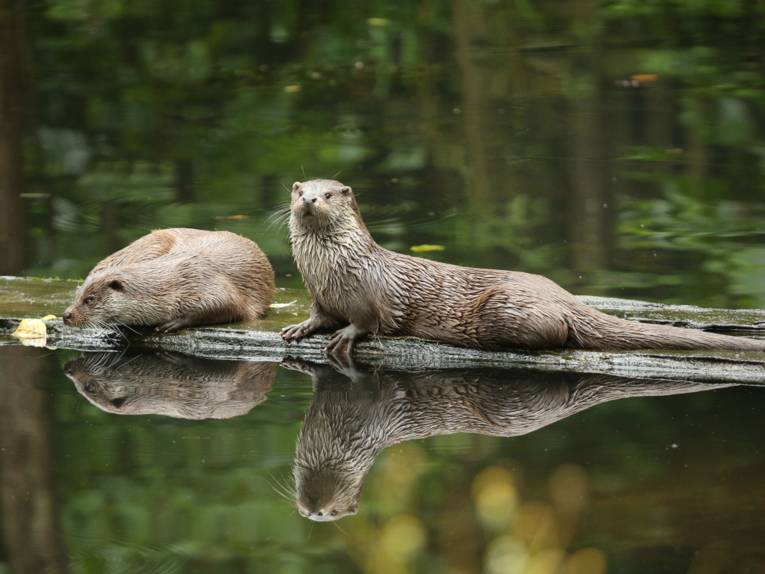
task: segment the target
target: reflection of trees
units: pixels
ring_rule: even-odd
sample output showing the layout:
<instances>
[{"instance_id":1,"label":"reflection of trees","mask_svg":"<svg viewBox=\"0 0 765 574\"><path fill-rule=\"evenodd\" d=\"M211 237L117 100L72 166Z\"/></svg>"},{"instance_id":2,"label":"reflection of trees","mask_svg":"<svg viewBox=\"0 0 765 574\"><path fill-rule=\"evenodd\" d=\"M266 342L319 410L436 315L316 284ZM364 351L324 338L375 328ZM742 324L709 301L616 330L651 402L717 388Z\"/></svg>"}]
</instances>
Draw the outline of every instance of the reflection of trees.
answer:
<instances>
[{"instance_id":1,"label":"reflection of trees","mask_svg":"<svg viewBox=\"0 0 765 574\"><path fill-rule=\"evenodd\" d=\"M2 453L0 460L4 546L7 554L11 573L16 574L63 574L67 569L59 533L58 505L55 495L51 471L52 461L48 394L34 386L40 378L43 363L37 349L0 347L0 445Z\"/></svg>"},{"instance_id":2,"label":"reflection of trees","mask_svg":"<svg viewBox=\"0 0 765 574\"><path fill-rule=\"evenodd\" d=\"M585 93L570 98L571 113L570 140L571 172L569 190L564 199L569 216L567 220L568 257L571 265L576 271L588 272L609 266L615 242L613 223L616 208L611 173L612 162L608 161L609 149L608 143L614 136L609 121L618 122L608 108L606 81L603 61L604 39L595 34L580 34L581 47L570 60L568 73ZM582 22L593 22L597 16L594 3L587 0L576 2L577 19Z\"/></svg>"},{"instance_id":3,"label":"reflection of trees","mask_svg":"<svg viewBox=\"0 0 765 574\"><path fill-rule=\"evenodd\" d=\"M481 4L464 0L454 0L453 11L455 33L456 55L461 77L461 89L464 106L463 112L466 154L468 162L468 192L474 197L474 201L481 201L488 197L490 183L486 156L487 138L482 127L482 97L484 86L482 75L473 59L474 28L479 28L481 24Z\"/></svg>"},{"instance_id":4,"label":"reflection of trees","mask_svg":"<svg viewBox=\"0 0 765 574\"><path fill-rule=\"evenodd\" d=\"M18 0L0 0L0 274L16 274L23 268L25 247L24 238L24 220L21 194L23 186L22 121L23 110L22 101L22 56L21 52L23 17L21 12L22 2Z\"/></svg>"},{"instance_id":5,"label":"reflection of trees","mask_svg":"<svg viewBox=\"0 0 765 574\"><path fill-rule=\"evenodd\" d=\"M707 220L704 231L713 235L720 223L742 228L748 207L760 197L763 97L761 66L753 39L761 36L764 18L741 18L754 8L742 0L675 5L616 0L605 5L587 0L566 3L370 2L350 12L343 3L222 4L208 0L193 0L188 13L171 10L161 3L78 3L50 0L49 9L29 12L35 66L36 132L45 131L45 150L29 146L39 160L40 180L56 192L53 217L63 255L79 261L57 271L68 274L82 273L105 252L153 228L170 225L225 226L255 238L280 264L289 257L283 235L272 233L254 211L285 200L283 185L305 177L339 175L361 192L364 208L408 206L404 219L425 220L452 208L458 215L425 228L393 222L379 239L397 248L421 242L447 244L443 256L456 263L543 272L577 291L619 286L644 296L659 281L680 285L676 298L693 301L728 291L758 292L758 288L738 280L730 269L750 272L758 255L751 252L745 265L730 264L742 240L715 239L725 247L715 252L710 243L682 244L675 229L651 224L667 210L662 202L676 192L695 210L716 208L723 199L738 198L743 209L730 209ZM621 85L637 72L655 73L659 80L643 85ZM706 40L710 18L726 23ZM635 221L637 210L650 211L649 221ZM87 160L72 162L73 149ZM52 258L38 272L49 272ZM686 263L691 254L700 264Z\"/></svg>"}]
</instances>

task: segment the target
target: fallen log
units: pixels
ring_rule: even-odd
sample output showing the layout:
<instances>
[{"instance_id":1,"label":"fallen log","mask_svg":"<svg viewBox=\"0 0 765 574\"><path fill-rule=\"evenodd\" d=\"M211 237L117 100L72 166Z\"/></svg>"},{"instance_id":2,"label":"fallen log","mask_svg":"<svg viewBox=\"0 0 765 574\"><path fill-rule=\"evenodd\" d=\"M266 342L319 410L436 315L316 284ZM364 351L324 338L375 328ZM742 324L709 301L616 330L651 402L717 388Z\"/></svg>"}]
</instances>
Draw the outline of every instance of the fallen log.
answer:
<instances>
[{"instance_id":1,"label":"fallen log","mask_svg":"<svg viewBox=\"0 0 765 574\"><path fill-rule=\"evenodd\" d=\"M388 368L415 369L483 367L524 367L554 371L572 371L609 374L643 378L662 378L701 381L765 384L765 353L724 351L645 351L635 352L547 351L543 352L515 351L492 352L460 348L445 344L417 339L380 337L359 343L355 354L356 360ZM302 290L281 289L268 319L245 325L188 329L173 335L142 334L95 329L77 329L65 327L59 319L47 321L47 339L43 344L49 347L83 350L117 350L128 346L175 351L203 357L226 359L254 359L279 361L288 356L325 362L323 349L329 339L325 336L315 336L297 343L286 344L277 333L280 327L304 319L308 313L308 298ZM582 297L583 301L601 310L632 320L692 327L717 332L765 338L765 310L754 309L742 310L708 309L685 305L670 305L605 297ZM48 312L60 313L71 296L72 282L62 282L58 285L48 282L44 306L39 304L40 314ZM24 285L35 280L23 279L0 284L0 316L7 306L10 291L25 292ZM0 336L10 335L20 322L20 317L0 317ZM21 297L27 309L35 308L34 296ZM5 338L0 344L18 344L15 340ZM51 285L61 290L58 295L51 294Z\"/></svg>"}]
</instances>

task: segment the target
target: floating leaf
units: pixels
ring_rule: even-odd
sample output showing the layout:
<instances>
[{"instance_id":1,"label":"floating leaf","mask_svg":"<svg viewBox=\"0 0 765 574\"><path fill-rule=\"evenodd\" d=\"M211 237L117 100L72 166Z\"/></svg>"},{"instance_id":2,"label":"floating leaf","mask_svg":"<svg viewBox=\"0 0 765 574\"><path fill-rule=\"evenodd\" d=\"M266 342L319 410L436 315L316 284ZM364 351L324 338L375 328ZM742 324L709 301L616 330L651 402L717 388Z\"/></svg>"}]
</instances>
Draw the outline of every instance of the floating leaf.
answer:
<instances>
[{"instance_id":1,"label":"floating leaf","mask_svg":"<svg viewBox=\"0 0 765 574\"><path fill-rule=\"evenodd\" d=\"M286 303L272 303L269 308L278 309L285 308L293 305L297 303L297 299Z\"/></svg>"},{"instance_id":2,"label":"floating leaf","mask_svg":"<svg viewBox=\"0 0 765 574\"><path fill-rule=\"evenodd\" d=\"M421 244L419 245L414 245L410 247L410 251L417 253L443 251L447 248L445 246L436 244Z\"/></svg>"},{"instance_id":3,"label":"floating leaf","mask_svg":"<svg viewBox=\"0 0 765 574\"><path fill-rule=\"evenodd\" d=\"M12 336L21 339L45 339L47 336L47 327L43 320L39 319L23 319L20 323L17 329L13 332Z\"/></svg>"},{"instance_id":4,"label":"floating leaf","mask_svg":"<svg viewBox=\"0 0 765 574\"><path fill-rule=\"evenodd\" d=\"M657 81L659 77L657 74L647 73L642 73L640 74L635 74L630 77L631 81L638 84L645 84L652 83Z\"/></svg>"},{"instance_id":5,"label":"floating leaf","mask_svg":"<svg viewBox=\"0 0 765 574\"><path fill-rule=\"evenodd\" d=\"M249 219L249 216L245 214L231 214L233 215L220 216L216 216L215 219L217 220L240 221Z\"/></svg>"}]
</instances>

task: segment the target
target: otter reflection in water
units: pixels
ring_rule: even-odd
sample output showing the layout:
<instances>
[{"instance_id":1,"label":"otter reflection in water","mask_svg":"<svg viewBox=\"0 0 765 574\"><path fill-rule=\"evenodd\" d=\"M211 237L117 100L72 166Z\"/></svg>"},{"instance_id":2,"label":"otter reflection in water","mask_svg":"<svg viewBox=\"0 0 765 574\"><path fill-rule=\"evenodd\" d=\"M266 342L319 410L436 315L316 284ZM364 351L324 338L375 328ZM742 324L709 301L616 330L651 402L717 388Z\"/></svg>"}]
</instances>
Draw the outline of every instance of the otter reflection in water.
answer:
<instances>
[{"instance_id":1,"label":"otter reflection in water","mask_svg":"<svg viewBox=\"0 0 765 574\"><path fill-rule=\"evenodd\" d=\"M677 381L655 381L627 379L604 375L493 369L416 372L364 372L351 367L337 371L331 367L290 359L283 366L309 374L313 379L314 395L298 436L293 470L296 494L296 505L301 515L315 521L336 520L356 512L364 479L382 449L404 441L454 433L470 433L510 437L529 433L598 404L622 398L682 394L729 386Z\"/></svg>"},{"instance_id":2,"label":"otter reflection in water","mask_svg":"<svg viewBox=\"0 0 765 574\"><path fill-rule=\"evenodd\" d=\"M197 358L177 353L119 355L112 353L83 353L80 357L67 363L64 368L66 374L73 382L78 392L102 411L118 414L145 415L154 414L187 419L225 419L243 415L264 401L274 382L276 363L256 362L222 361Z\"/></svg>"}]
</instances>

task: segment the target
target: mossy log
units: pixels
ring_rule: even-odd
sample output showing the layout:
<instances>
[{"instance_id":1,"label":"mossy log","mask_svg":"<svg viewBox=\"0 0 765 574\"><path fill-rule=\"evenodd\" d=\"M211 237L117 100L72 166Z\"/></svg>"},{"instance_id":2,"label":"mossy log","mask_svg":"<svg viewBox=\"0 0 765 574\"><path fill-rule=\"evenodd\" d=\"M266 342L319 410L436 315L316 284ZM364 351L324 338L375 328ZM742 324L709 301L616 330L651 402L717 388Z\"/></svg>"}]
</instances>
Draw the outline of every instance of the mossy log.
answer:
<instances>
[{"instance_id":1,"label":"mossy log","mask_svg":"<svg viewBox=\"0 0 765 574\"><path fill-rule=\"evenodd\" d=\"M398 369L418 369L460 367L525 367L548 370L599 373L645 378L661 378L765 384L765 353L720 351L652 351L630 352L555 351L544 352L515 351L493 352L466 349L418 339L381 337L368 340L358 345L355 356L358 361ZM173 335L122 333L98 329L75 329L65 327L59 319L47 321L48 336L45 345L51 347L84 350L118 350L126 346L154 348L213 358L279 360L289 356L325 362L323 350L327 336L317 336L287 345L278 334L279 328L307 317L308 303L305 293L297 290L281 290L268 319L250 324L189 329ZM698 328L716 332L765 338L765 310L708 309L691 306L667 305L622 299L582 296L583 301L606 312L633 320ZM60 312L59 308L70 297L72 283L60 282L61 296L57 297L48 291L40 312ZM9 336L19 324L20 317L0 318L0 335ZM8 307L9 287L0 283L0 294L6 297L5 305L0 298L0 314ZM27 310L34 308L34 296L24 299ZM12 287L18 294L21 285L15 280ZM6 337L0 344L18 343Z\"/></svg>"}]
</instances>

